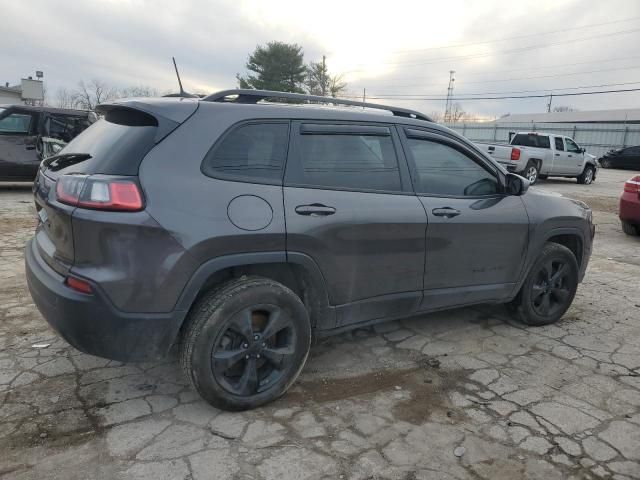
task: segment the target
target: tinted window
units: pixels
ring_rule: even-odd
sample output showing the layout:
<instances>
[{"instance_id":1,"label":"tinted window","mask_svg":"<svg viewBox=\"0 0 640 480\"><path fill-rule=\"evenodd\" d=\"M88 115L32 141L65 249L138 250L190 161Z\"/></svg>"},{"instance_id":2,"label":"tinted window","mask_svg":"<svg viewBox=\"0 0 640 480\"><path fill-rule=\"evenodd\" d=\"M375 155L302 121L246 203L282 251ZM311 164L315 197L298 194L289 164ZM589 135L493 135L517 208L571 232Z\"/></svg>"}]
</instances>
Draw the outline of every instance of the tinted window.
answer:
<instances>
[{"instance_id":1,"label":"tinted window","mask_svg":"<svg viewBox=\"0 0 640 480\"><path fill-rule=\"evenodd\" d=\"M556 150L563 151L564 151L564 147L563 140L561 137L554 137L555 145Z\"/></svg>"},{"instance_id":2,"label":"tinted window","mask_svg":"<svg viewBox=\"0 0 640 480\"><path fill-rule=\"evenodd\" d=\"M567 138L565 140L567 148L567 151L572 152L578 152L581 150L580 149L577 144L573 141Z\"/></svg>"},{"instance_id":3,"label":"tinted window","mask_svg":"<svg viewBox=\"0 0 640 480\"><path fill-rule=\"evenodd\" d=\"M143 127L132 127L111 122L101 118L77 136L60 151L60 155L79 154L78 159L88 155L88 158L80 163L75 164L63 173L96 173L126 175L137 175L142 159L155 144L156 127L147 126Z\"/></svg>"},{"instance_id":4,"label":"tinted window","mask_svg":"<svg viewBox=\"0 0 640 480\"><path fill-rule=\"evenodd\" d=\"M408 143L414 166L416 189L417 193L458 196L472 196L489 195L498 193L499 189L496 177L465 154L447 145L427 140L409 139Z\"/></svg>"},{"instance_id":5,"label":"tinted window","mask_svg":"<svg viewBox=\"0 0 640 480\"><path fill-rule=\"evenodd\" d=\"M400 191L401 185L399 169L391 136L340 134L300 134L300 166L291 167L295 169L287 178L293 183L308 185L363 190Z\"/></svg>"},{"instance_id":6,"label":"tinted window","mask_svg":"<svg viewBox=\"0 0 640 480\"><path fill-rule=\"evenodd\" d=\"M203 162L203 172L210 176L235 180L280 182L285 161L288 142L288 123L264 123L262 124L247 124L239 126L227 135L208 153Z\"/></svg>"},{"instance_id":7,"label":"tinted window","mask_svg":"<svg viewBox=\"0 0 640 480\"><path fill-rule=\"evenodd\" d=\"M517 146L523 146L541 148L550 148L550 141L548 136L544 135L538 135L533 133L531 134L519 134L515 135L511 144Z\"/></svg>"},{"instance_id":8,"label":"tinted window","mask_svg":"<svg viewBox=\"0 0 640 480\"><path fill-rule=\"evenodd\" d=\"M0 133L28 133L31 121L31 115L14 113L0 119Z\"/></svg>"}]
</instances>

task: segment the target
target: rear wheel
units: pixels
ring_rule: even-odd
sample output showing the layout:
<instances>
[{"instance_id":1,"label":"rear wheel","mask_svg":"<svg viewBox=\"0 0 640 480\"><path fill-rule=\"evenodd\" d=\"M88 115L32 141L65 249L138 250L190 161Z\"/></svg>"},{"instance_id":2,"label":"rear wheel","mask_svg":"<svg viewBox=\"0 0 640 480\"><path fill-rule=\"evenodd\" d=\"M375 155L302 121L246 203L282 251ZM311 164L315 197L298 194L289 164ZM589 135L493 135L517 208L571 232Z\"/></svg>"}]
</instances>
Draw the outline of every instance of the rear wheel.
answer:
<instances>
[{"instance_id":1,"label":"rear wheel","mask_svg":"<svg viewBox=\"0 0 640 480\"><path fill-rule=\"evenodd\" d=\"M524 171L524 177L529 181L531 185L535 184L537 182L538 178L539 171L537 163L531 160L527 165Z\"/></svg>"},{"instance_id":2,"label":"rear wheel","mask_svg":"<svg viewBox=\"0 0 640 480\"><path fill-rule=\"evenodd\" d=\"M594 173L595 171L593 166L589 165L587 165L584 169L582 173L577 178L577 182L580 184L590 185L593 181Z\"/></svg>"},{"instance_id":3,"label":"rear wheel","mask_svg":"<svg viewBox=\"0 0 640 480\"><path fill-rule=\"evenodd\" d=\"M307 311L298 296L282 284L263 277L243 277L232 280L203 298L192 311L181 347L181 357L183 369L194 387L205 400L216 407L228 410L242 410L254 408L274 400L283 394L296 379L303 367L309 352L311 337L311 330Z\"/></svg>"},{"instance_id":4,"label":"rear wheel","mask_svg":"<svg viewBox=\"0 0 640 480\"><path fill-rule=\"evenodd\" d=\"M640 227L637 225L632 224L621 220L622 229L624 233L628 235L635 236L640 235Z\"/></svg>"},{"instance_id":5,"label":"rear wheel","mask_svg":"<svg viewBox=\"0 0 640 480\"><path fill-rule=\"evenodd\" d=\"M561 318L571 304L576 293L578 282L578 267L576 259L572 252L564 246L554 243L547 243L538 257L517 296L508 306L509 310L521 321L526 324L536 326L551 324Z\"/></svg>"}]
</instances>

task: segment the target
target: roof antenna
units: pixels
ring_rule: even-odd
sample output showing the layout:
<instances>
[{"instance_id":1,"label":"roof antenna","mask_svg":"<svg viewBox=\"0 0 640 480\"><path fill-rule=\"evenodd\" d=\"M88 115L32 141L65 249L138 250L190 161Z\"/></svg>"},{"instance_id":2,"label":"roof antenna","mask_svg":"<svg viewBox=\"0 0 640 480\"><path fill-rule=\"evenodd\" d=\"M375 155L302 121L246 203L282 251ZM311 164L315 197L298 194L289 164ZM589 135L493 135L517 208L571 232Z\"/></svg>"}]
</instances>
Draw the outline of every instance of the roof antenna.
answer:
<instances>
[{"instance_id":1,"label":"roof antenna","mask_svg":"<svg viewBox=\"0 0 640 480\"><path fill-rule=\"evenodd\" d=\"M180 92L180 96L184 96L185 92L182 85L179 73L175 59L175 57L172 57L172 62L173 60L174 67L178 81L179 85Z\"/></svg>"},{"instance_id":2,"label":"roof antenna","mask_svg":"<svg viewBox=\"0 0 640 480\"><path fill-rule=\"evenodd\" d=\"M174 66L179 85L180 91L178 94L168 94L163 96L168 97L176 97L195 98L199 98L199 96L197 95L191 94L185 91L184 91L179 73L175 59L175 57L172 57L172 59Z\"/></svg>"}]
</instances>

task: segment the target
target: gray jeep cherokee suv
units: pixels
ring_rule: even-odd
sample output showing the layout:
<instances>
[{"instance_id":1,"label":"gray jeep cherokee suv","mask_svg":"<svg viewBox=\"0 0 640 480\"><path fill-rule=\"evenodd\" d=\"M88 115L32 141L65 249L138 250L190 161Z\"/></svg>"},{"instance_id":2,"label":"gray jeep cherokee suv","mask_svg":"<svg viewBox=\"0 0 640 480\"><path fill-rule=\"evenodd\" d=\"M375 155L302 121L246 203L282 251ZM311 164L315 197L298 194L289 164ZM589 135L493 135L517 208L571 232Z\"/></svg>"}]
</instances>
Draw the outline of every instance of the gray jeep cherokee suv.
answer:
<instances>
[{"instance_id":1,"label":"gray jeep cherokee suv","mask_svg":"<svg viewBox=\"0 0 640 480\"><path fill-rule=\"evenodd\" d=\"M481 303L507 303L516 317L532 326L558 321L570 305L590 259L593 231L590 209L582 203L528 189L527 180L506 171L463 137L411 110L348 101L275 92L232 90L201 98L126 99L98 107L103 117L65 147L59 155L43 161L34 188L39 224L26 249L27 280L34 301L48 322L72 345L91 354L124 361L160 357L178 344L184 370L200 394L213 405L227 409L248 409L278 398L293 383L307 359L312 334L323 335L399 317ZM369 108L343 108L314 105L309 102L356 105Z\"/></svg>"}]
</instances>

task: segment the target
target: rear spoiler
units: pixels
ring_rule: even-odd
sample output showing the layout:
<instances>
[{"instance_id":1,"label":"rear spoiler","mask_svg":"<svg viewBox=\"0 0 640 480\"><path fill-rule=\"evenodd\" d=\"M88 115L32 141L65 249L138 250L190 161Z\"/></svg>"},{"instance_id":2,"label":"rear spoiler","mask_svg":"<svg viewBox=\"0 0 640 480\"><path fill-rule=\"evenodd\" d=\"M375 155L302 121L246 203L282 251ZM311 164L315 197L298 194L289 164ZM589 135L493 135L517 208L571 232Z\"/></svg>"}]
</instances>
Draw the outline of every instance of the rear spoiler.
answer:
<instances>
[{"instance_id":1,"label":"rear spoiler","mask_svg":"<svg viewBox=\"0 0 640 480\"><path fill-rule=\"evenodd\" d=\"M159 142L195 113L199 105L198 100L190 98L146 98L139 98L121 99L98 105L95 109L97 113L106 116L108 121L110 115L118 116L116 123L128 124L134 126L157 126L157 131L154 139L155 143Z\"/></svg>"}]
</instances>

